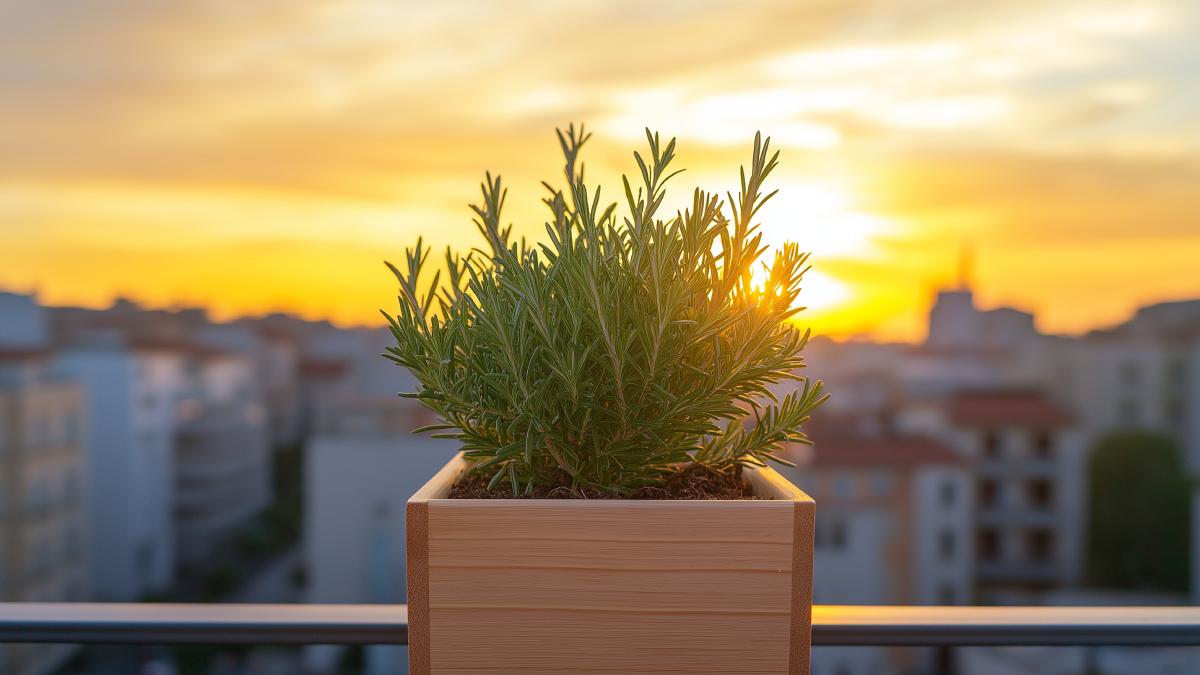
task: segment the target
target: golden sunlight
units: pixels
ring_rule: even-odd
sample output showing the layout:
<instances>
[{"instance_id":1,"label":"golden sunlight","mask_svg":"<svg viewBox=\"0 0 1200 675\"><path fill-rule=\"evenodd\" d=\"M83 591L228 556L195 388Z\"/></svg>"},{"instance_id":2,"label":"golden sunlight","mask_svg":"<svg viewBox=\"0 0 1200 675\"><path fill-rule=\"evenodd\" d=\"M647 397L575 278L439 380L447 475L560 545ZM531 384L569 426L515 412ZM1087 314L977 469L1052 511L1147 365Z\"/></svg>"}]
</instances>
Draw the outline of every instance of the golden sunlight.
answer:
<instances>
[{"instance_id":1,"label":"golden sunlight","mask_svg":"<svg viewBox=\"0 0 1200 675\"><path fill-rule=\"evenodd\" d=\"M1200 5L1179 0L1014 3L983 2L935 11L916 23L906 3L746 3L649 10L643 3L556 6L403 6L379 0L349 5L312 0L258 6L182 0L151 12L137 3L64 21L35 2L0 21L0 35L14 72L0 82L0 289L32 291L53 304L105 305L121 294L153 305L198 304L223 317L277 310L373 325L393 292L380 262L419 236L440 247L472 245L476 236L466 208L485 169L501 173L513 190L507 215L520 235L541 237L540 180L558 178L554 126L584 120L596 135L584 153L589 174L610 180L631 169L646 126L679 140L677 165L688 169L667 199L687 198L685 183L723 192L734 186L756 130L772 137L782 162L770 181L780 192L760 214L766 244L793 241L814 255L802 298L817 333L919 339L921 318L964 241L977 246L979 301L1034 310L1043 330L1079 332L1117 321L1142 303L1196 295L1200 168L1194 76ZM1095 262L1119 251L1121 276ZM72 43L70 53L45 46Z\"/></svg>"}]
</instances>

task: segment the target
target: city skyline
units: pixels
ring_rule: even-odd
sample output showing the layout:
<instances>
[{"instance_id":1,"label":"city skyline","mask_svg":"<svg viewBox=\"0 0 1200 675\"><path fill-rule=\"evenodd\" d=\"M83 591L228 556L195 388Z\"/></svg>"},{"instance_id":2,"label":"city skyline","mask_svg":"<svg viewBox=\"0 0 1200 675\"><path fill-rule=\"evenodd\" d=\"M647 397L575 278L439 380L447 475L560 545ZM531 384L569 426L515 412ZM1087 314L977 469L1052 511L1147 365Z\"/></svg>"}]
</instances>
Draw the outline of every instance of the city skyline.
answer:
<instances>
[{"instance_id":1,"label":"city skyline","mask_svg":"<svg viewBox=\"0 0 1200 675\"><path fill-rule=\"evenodd\" d=\"M1200 245L1195 185L1200 183L1200 101L1189 74L1200 40L1198 8L1181 0L1122 3L870 3L691 5L686 10L623 5L430 7L325 1L303 3L124 3L96 12L27 4L0 9L0 250L0 285L27 291L37 286L47 303L102 306L121 294L151 305L204 304L223 317L280 310L347 323L372 323L395 299L383 259L397 259L421 234L437 248L477 244L467 207L485 170L502 173L511 187L508 216L521 236L541 232L540 180L559 175L553 127L583 120L597 133L584 156L590 173L615 188L647 126L679 139L679 165L689 170L674 180L673 199L685 199L693 185L722 190L733 186L756 129L772 136L782 155L776 198L761 215L768 243L793 239L814 253L803 318L821 334L916 340L931 291L954 278L955 258L964 245L980 251L975 283L985 306L1010 305L1035 311L1044 331L1073 333L1117 322L1141 304L1200 295L1193 258ZM46 48L68 42L71 54Z\"/></svg>"},{"instance_id":2,"label":"city skyline","mask_svg":"<svg viewBox=\"0 0 1200 675\"><path fill-rule=\"evenodd\" d=\"M96 304L48 302L37 287L25 288L0 286L0 294L7 293L31 297L41 306L48 309L75 308L94 310L112 309L123 303L130 303L140 311L158 311L175 312L187 310L202 310L214 324L233 323L243 320L256 320L275 315L287 316L307 322L327 323L336 328L347 330L387 328L383 318L373 322L340 321L331 316L296 311L285 308L268 308L261 312L227 313L208 305L182 302L170 302L159 304L143 302L139 298L119 294L104 302ZM979 302L979 289L968 283L964 286L961 279L929 291L927 306L915 309L916 319L921 325L920 330L912 335L894 336L853 333L822 333L817 326L812 326L814 337L826 337L837 341L864 340L886 343L906 343L917 344L926 339L927 319L939 292L966 290L970 293L977 309L984 311L999 309L1013 309L1031 314L1038 331L1047 335L1067 337L1083 337L1094 332L1115 329L1132 321L1140 310L1157 305L1200 302L1200 293L1193 297L1164 298L1159 300L1137 304L1126 314L1119 316L1112 321L1085 327L1075 332L1051 332L1043 329L1037 312L1026 308L1003 304L991 305ZM796 321L802 326L809 326L802 313Z\"/></svg>"}]
</instances>

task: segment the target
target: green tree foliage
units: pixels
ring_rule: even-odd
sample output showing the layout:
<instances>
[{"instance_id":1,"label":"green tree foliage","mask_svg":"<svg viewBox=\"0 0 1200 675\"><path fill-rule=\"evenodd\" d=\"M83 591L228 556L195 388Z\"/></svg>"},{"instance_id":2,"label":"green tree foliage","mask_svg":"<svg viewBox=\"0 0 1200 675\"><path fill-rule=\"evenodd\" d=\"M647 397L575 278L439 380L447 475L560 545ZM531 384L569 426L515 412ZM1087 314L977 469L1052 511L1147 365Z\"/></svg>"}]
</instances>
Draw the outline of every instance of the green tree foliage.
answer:
<instances>
[{"instance_id":1,"label":"green tree foliage","mask_svg":"<svg viewBox=\"0 0 1200 675\"><path fill-rule=\"evenodd\" d=\"M676 144L647 131L649 154L633 153L639 175L623 179L625 215L618 217L618 204L602 202L599 188L586 184L579 152L590 136L574 126L557 134L565 160L563 189L546 184L549 218L543 243L514 242L500 215L507 195L499 177L488 175L482 185L482 204L471 206L487 249L445 253L445 277L438 271L427 284L421 277L431 251L419 239L400 267L389 265L399 282L399 312L388 317L396 343L385 356L414 373L420 389L410 394L437 413L443 422L421 430L456 439L493 485L508 480L516 494L536 486L589 486L617 493L660 482L678 465L692 460L724 472L741 463L765 464L785 442L807 442L800 428L824 397L820 385L798 375L808 334L791 324L808 256L791 243L777 249L770 264L758 262L766 250L754 218L769 197L762 185L778 162L767 141L756 135L749 169L741 169L739 194L717 195L694 189L690 207L665 218L659 216ZM800 381L794 392L778 399L770 387L787 379ZM752 283L752 270L761 263L765 282Z\"/></svg>"},{"instance_id":2,"label":"green tree foliage","mask_svg":"<svg viewBox=\"0 0 1200 675\"><path fill-rule=\"evenodd\" d=\"M1102 439L1091 454L1089 476L1088 574L1090 583L1109 588L1187 591L1189 578L1190 487L1179 448L1169 437L1145 432L1122 432Z\"/></svg>"}]
</instances>

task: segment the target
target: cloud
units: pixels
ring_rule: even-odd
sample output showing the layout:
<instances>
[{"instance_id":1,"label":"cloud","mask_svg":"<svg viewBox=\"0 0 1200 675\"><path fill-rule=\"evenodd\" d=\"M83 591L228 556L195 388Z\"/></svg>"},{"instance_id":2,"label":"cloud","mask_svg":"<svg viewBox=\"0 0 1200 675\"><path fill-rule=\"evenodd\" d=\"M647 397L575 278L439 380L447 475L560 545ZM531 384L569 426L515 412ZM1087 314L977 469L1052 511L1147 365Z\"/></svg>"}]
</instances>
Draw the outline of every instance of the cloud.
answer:
<instances>
[{"instance_id":1,"label":"cloud","mask_svg":"<svg viewBox=\"0 0 1200 675\"><path fill-rule=\"evenodd\" d=\"M501 170L513 185L512 215L520 233L538 233L538 179L559 174L551 127L582 118L599 132L588 151L589 173L611 179L630 166L630 149L647 125L680 138L680 161L691 181L711 188L731 186L752 134L761 128L784 150L778 231L811 238L832 280L856 290L842 309L841 327L895 326L898 311L914 316L924 294L903 286L906 280L932 284L965 237L989 243L1014 270L1047 264L1033 249L1123 245L1162 258L1161 241L1183 242L1196 227L1200 98L1192 73L1200 42L1200 9L1183 0L1128 3L1075 0L889 1L851 0L657 3L615 2L428 3L333 0L123 0L109 3L8 3L0 6L0 265L11 282L42 279L61 295L112 292L135 251L181 260L171 242L188 242L197 261L191 291L227 308L266 302L203 271L216 258L253 266L248 241L273 242L272 273L290 281L271 292L299 307L320 296L332 312L345 312L332 292L316 292L286 270L301 265L334 266L358 292L375 282L351 253L325 263L316 253L322 245L365 251L425 233L444 243L472 243L465 206L483 169ZM1149 256L1140 278L1115 282L1081 266L1058 266L1122 293L1165 293L1176 256L1158 270ZM1048 311L1081 304L1046 278L1037 306ZM177 278L171 267L155 264L146 278ZM788 214L813 216L810 228L792 228ZM1028 289L1016 270L995 280ZM87 259L87 283L69 269Z\"/></svg>"},{"instance_id":2,"label":"cloud","mask_svg":"<svg viewBox=\"0 0 1200 675\"><path fill-rule=\"evenodd\" d=\"M961 149L956 152L906 154L877 176L873 207L901 217L917 218L958 235L970 231L982 236L1049 245L1083 246L1097 241L1179 237L1197 235L1196 209L1200 201L1194 186L1200 185L1200 157L1187 154L1173 157L1123 156L1099 152L1047 153L1040 154L980 149Z\"/></svg>"}]
</instances>

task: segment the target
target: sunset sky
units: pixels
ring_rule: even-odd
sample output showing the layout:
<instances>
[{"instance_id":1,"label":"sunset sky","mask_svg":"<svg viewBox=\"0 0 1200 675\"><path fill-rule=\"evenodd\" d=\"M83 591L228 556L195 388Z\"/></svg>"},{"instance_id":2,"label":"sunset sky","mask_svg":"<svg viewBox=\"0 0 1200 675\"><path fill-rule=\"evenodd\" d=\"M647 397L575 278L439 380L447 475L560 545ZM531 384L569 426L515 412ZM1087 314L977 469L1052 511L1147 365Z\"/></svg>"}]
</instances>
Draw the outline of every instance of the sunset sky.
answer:
<instances>
[{"instance_id":1,"label":"sunset sky","mask_svg":"<svg viewBox=\"0 0 1200 675\"><path fill-rule=\"evenodd\" d=\"M804 292L817 333L919 339L932 290L952 282L960 250L975 251L974 283L983 306L1006 304L1036 311L1043 331L1075 332L1121 320L1140 303L1200 296L1200 3L1184 0L1119 3L1065 0L726 2L342 2L330 0L127 0L121 1L0 4L0 288L37 293L47 303L104 306L119 294L153 305L207 304L219 318L281 309L347 323L378 322L378 308L394 305L394 288L381 260L396 259L419 234L438 246L477 244L467 209L485 169L501 172L511 187L508 214L521 235L542 232L541 179L560 175L554 126L584 120L596 134L585 155L589 175L615 186L647 126L679 139L676 199L694 187L732 189L756 129L772 136L783 154L775 184L782 192L762 214L768 241L794 240L814 252L814 272Z\"/></svg>"}]
</instances>

